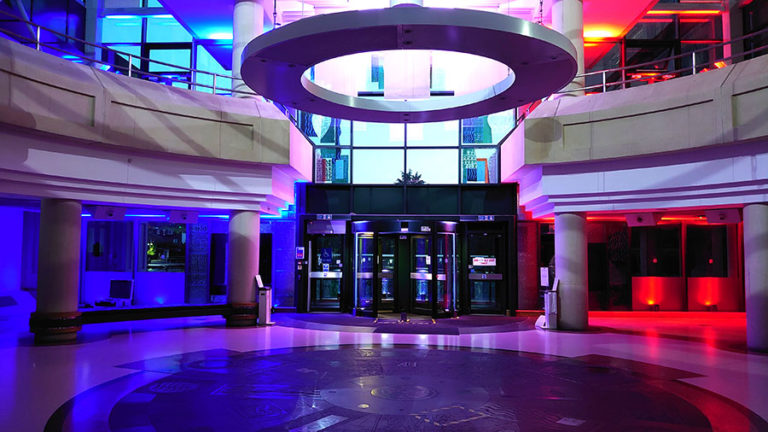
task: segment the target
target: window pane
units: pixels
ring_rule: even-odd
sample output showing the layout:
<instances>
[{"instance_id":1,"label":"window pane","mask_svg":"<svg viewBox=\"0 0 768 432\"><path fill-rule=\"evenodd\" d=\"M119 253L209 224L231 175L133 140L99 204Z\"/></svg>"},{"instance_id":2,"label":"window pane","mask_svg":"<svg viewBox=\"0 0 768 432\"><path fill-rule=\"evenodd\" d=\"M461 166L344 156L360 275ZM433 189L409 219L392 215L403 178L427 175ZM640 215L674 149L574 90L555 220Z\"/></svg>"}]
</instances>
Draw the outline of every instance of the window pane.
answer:
<instances>
[{"instance_id":1,"label":"window pane","mask_svg":"<svg viewBox=\"0 0 768 432\"><path fill-rule=\"evenodd\" d=\"M353 146L388 146L399 147L404 145L404 141L405 129L404 124L370 123L357 121L353 123Z\"/></svg>"},{"instance_id":2,"label":"window pane","mask_svg":"<svg viewBox=\"0 0 768 432\"><path fill-rule=\"evenodd\" d=\"M462 183L498 183L498 152L496 147L491 148L462 148Z\"/></svg>"},{"instance_id":3,"label":"window pane","mask_svg":"<svg viewBox=\"0 0 768 432\"><path fill-rule=\"evenodd\" d=\"M515 125L514 110L508 110L502 112L475 118L461 120L462 134L461 132L462 144L466 145L479 144L498 144Z\"/></svg>"},{"instance_id":4,"label":"window pane","mask_svg":"<svg viewBox=\"0 0 768 432\"><path fill-rule=\"evenodd\" d=\"M680 262L681 258L681 229L679 225L669 225L665 226L645 227L633 227L631 230L632 276L652 276L675 277L681 276Z\"/></svg>"},{"instance_id":5,"label":"window pane","mask_svg":"<svg viewBox=\"0 0 768 432\"><path fill-rule=\"evenodd\" d=\"M141 7L142 0L104 0L104 8L124 8Z\"/></svg>"},{"instance_id":6,"label":"window pane","mask_svg":"<svg viewBox=\"0 0 768 432\"><path fill-rule=\"evenodd\" d=\"M728 277L728 256L727 227L724 225L689 225L687 228L686 251L686 268L688 277Z\"/></svg>"},{"instance_id":7,"label":"window pane","mask_svg":"<svg viewBox=\"0 0 768 432\"><path fill-rule=\"evenodd\" d=\"M199 45L197 48L196 69L203 71L225 75L231 75L231 72L224 69L220 63L212 56L204 46ZM211 87L196 87L198 91L212 92L213 80L213 75L202 73L197 73L195 79L197 84L205 85ZM216 79L216 85L217 89L231 89L231 79L218 76Z\"/></svg>"},{"instance_id":8,"label":"window pane","mask_svg":"<svg viewBox=\"0 0 768 432\"><path fill-rule=\"evenodd\" d=\"M297 112L299 127L308 138L316 145L333 145L350 146L350 138L351 122L347 120L336 119L300 111Z\"/></svg>"},{"instance_id":9,"label":"window pane","mask_svg":"<svg viewBox=\"0 0 768 432\"><path fill-rule=\"evenodd\" d=\"M703 17L679 18L679 32L681 40L696 40L700 41L707 40L709 41L722 39L722 25L720 16L710 17Z\"/></svg>"},{"instance_id":10,"label":"window pane","mask_svg":"<svg viewBox=\"0 0 768 432\"><path fill-rule=\"evenodd\" d=\"M124 15L105 16L102 21L102 30L101 43L141 43L142 19L139 17Z\"/></svg>"},{"instance_id":11,"label":"window pane","mask_svg":"<svg viewBox=\"0 0 768 432\"><path fill-rule=\"evenodd\" d=\"M409 124L406 126L407 138L407 146L457 146L459 138L458 130L459 128L459 121L455 121L424 123L419 123Z\"/></svg>"},{"instance_id":12,"label":"window pane","mask_svg":"<svg viewBox=\"0 0 768 432\"><path fill-rule=\"evenodd\" d=\"M141 246L141 271L176 272L184 272L185 268L186 248L186 224L153 222L141 224L142 241Z\"/></svg>"},{"instance_id":13,"label":"window pane","mask_svg":"<svg viewBox=\"0 0 768 432\"><path fill-rule=\"evenodd\" d=\"M149 56L151 60L155 60L174 65L185 67L190 67L190 49L156 49L151 51ZM152 62L149 65L149 72L171 72L175 71L186 72L186 70Z\"/></svg>"},{"instance_id":14,"label":"window pane","mask_svg":"<svg viewBox=\"0 0 768 432\"><path fill-rule=\"evenodd\" d=\"M349 183L350 161L350 149L328 148L317 148L315 154L316 154L315 165L315 183Z\"/></svg>"},{"instance_id":15,"label":"window pane","mask_svg":"<svg viewBox=\"0 0 768 432\"><path fill-rule=\"evenodd\" d=\"M134 68L139 68L141 61L139 57L141 53L141 45L110 45L109 47L120 53L114 53L114 64L120 67L116 68L120 73L127 74L129 55L133 55L132 62ZM104 55L112 55L105 52Z\"/></svg>"},{"instance_id":16,"label":"window pane","mask_svg":"<svg viewBox=\"0 0 768 432\"><path fill-rule=\"evenodd\" d=\"M87 223L86 256L86 271L129 272L132 268L132 262L133 226L131 222L105 221L91 221Z\"/></svg>"},{"instance_id":17,"label":"window pane","mask_svg":"<svg viewBox=\"0 0 768 432\"><path fill-rule=\"evenodd\" d=\"M193 37L170 15L156 15L147 18L147 29L146 42L191 42Z\"/></svg>"},{"instance_id":18,"label":"window pane","mask_svg":"<svg viewBox=\"0 0 768 432\"><path fill-rule=\"evenodd\" d=\"M420 179L429 184L454 184L458 183L458 150L444 149L431 149L427 150L408 150L407 159L407 168L410 173L411 169L414 175L421 175Z\"/></svg>"},{"instance_id":19,"label":"window pane","mask_svg":"<svg viewBox=\"0 0 768 432\"><path fill-rule=\"evenodd\" d=\"M353 155L354 162L353 171L353 182L359 184L394 184L402 177L404 152L403 150L354 150Z\"/></svg>"}]
</instances>

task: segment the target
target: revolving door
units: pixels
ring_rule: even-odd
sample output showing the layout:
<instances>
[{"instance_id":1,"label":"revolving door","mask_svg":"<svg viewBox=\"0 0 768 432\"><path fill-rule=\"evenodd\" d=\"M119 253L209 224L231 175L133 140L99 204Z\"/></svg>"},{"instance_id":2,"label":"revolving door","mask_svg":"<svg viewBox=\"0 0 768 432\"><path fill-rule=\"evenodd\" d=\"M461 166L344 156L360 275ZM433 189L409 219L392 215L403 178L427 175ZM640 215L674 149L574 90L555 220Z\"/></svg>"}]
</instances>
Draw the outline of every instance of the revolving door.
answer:
<instances>
[{"instance_id":1,"label":"revolving door","mask_svg":"<svg viewBox=\"0 0 768 432\"><path fill-rule=\"evenodd\" d=\"M355 279L354 308L356 314L372 316L388 312L403 312L427 315L434 317L454 316L456 309L456 224L451 222L414 221L353 222Z\"/></svg>"}]
</instances>

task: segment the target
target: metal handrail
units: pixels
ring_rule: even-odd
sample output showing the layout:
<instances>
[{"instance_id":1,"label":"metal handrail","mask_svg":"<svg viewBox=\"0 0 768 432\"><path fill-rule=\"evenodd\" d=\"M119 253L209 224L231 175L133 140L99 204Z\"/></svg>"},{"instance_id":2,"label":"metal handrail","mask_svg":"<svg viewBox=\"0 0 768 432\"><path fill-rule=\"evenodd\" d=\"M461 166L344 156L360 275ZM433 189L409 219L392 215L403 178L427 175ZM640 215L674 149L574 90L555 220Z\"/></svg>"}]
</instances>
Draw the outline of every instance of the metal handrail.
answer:
<instances>
[{"instance_id":1,"label":"metal handrail","mask_svg":"<svg viewBox=\"0 0 768 432\"><path fill-rule=\"evenodd\" d=\"M35 29L35 37L31 38L0 28L0 31L14 38L34 45L36 50L49 49L68 54L91 64L106 65L131 77L138 74L142 77L156 77L166 81L185 84L196 91L198 87L209 89L215 95L220 90L230 94L241 94L251 96L259 96L251 91L235 90L234 83L242 78L169 63L127 53L110 47L89 42L37 24L10 13L0 10L1 14ZM647 81L649 77L630 79L623 79L619 81L607 82L607 75L631 69L635 69L688 57L692 58L692 66L673 70L659 70L659 74L669 74L690 71L695 75L698 68L707 67L719 61L729 61L767 49L768 45L764 45L743 52L704 63L697 63L696 58L697 53L708 51L768 33L768 28L756 32L702 48L686 53L648 62L576 75L577 79L600 75L602 83L557 92L554 94L561 94L584 90L601 89L603 93L609 91L608 87L623 86L634 82ZM71 41L104 51L111 52L125 57L129 60L127 66L122 66L65 49L42 41L41 36L42 30L57 36L67 42ZM180 79L135 68L132 62L136 59L151 64L156 64L173 68L190 74L190 80ZM275 103L295 124L296 120L289 109L282 105ZM197 82L200 75L212 77L212 85ZM219 79L228 79L232 84L229 88L216 85Z\"/></svg>"},{"instance_id":2,"label":"metal handrail","mask_svg":"<svg viewBox=\"0 0 768 432\"><path fill-rule=\"evenodd\" d=\"M13 14L0 10L0 14L11 18L16 22L32 25L35 30L35 39L15 33L9 30L0 28L0 31L14 38L34 44L36 50L41 50L43 47L71 55L82 60L101 65L107 65L118 70L126 70L126 75L132 78L134 71L133 60L137 59L143 61L182 70L192 75L203 74L213 77L213 85L209 85L192 81L181 80L148 71L138 70L143 76L152 76L189 85L213 89L213 94L218 89L233 93L244 94L253 96L258 94L252 92L236 90L215 85L217 78L236 80L240 79L233 76L173 64L140 56L114 49L110 47L89 42L49 28L41 26L35 23L21 18ZM124 67L80 53L69 51L52 44L46 44L41 39L42 30L64 39L65 43L71 41L109 52L119 54L128 58L128 66Z\"/></svg>"},{"instance_id":3,"label":"metal handrail","mask_svg":"<svg viewBox=\"0 0 768 432\"><path fill-rule=\"evenodd\" d=\"M610 86L624 85L628 83L648 80L647 78L631 79L629 80L623 79L619 81L607 82L607 75L631 69L636 69L685 58L691 58L692 62L692 66L673 70L659 70L659 75L666 73L674 73L690 71L695 75L697 73L697 68L708 67L720 61L729 61L733 62L734 59L755 53L763 50L768 49L768 45L765 45L725 57L721 57L704 63L697 63L696 54L705 52L731 45L734 43L753 38L760 35L768 33L768 28L761 30L726 41L694 50L688 53L680 54L657 60L610 69L594 71L582 74L578 74L575 78L586 78L592 76L600 75L602 79L600 84L572 89L559 91L558 94L566 94L581 90L585 91L590 89L601 88L603 93L608 92L607 87Z\"/></svg>"}]
</instances>

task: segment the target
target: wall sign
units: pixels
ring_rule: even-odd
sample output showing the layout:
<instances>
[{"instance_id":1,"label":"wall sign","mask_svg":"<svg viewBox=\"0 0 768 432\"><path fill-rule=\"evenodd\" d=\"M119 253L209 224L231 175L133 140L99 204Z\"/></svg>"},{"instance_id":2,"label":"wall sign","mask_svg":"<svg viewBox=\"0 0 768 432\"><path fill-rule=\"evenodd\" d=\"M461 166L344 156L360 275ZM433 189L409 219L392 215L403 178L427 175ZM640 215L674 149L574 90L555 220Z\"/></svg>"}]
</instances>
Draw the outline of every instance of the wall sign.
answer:
<instances>
[{"instance_id":1,"label":"wall sign","mask_svg":"<svg viewBox=\"0 0 768 432\"><path fill-rule=\"evenodd\" d=\"M473 266L496 266L497 260L496 258L484 257L474 257L473 256L472 261Z\"/></svg>"},{"instance_id":2,"label":"wall sign","mask_svg":"<svg viewBox=\"0 0 768 432\"><path fill-rule=\"evenodd\" d=\"M305 248L302 246L298 247L296 247L296 259L299 260L303 260L305 256Z\"/></svg>"}]
</instances>

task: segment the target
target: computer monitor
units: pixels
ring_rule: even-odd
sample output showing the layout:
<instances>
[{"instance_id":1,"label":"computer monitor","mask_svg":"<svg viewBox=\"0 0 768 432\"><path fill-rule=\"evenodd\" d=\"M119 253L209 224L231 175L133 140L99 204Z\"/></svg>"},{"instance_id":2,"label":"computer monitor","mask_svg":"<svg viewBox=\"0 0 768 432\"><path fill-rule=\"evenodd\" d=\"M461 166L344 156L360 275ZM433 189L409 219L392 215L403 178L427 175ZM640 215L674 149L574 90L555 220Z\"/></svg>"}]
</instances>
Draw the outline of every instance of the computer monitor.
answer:
<instances>
[{"instance_id":1,"label":"computer monitor","mask_svg":"<svg viewBox=\"0 0 768 432\"><path fill-rule=\"evenodd\" d=\"M132 298L133 280L111 280L110 285L109 298L116 300L125 300L130 301Z\"/></svg>"}]
</instances>

